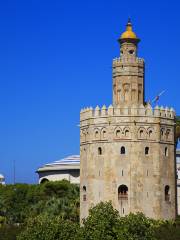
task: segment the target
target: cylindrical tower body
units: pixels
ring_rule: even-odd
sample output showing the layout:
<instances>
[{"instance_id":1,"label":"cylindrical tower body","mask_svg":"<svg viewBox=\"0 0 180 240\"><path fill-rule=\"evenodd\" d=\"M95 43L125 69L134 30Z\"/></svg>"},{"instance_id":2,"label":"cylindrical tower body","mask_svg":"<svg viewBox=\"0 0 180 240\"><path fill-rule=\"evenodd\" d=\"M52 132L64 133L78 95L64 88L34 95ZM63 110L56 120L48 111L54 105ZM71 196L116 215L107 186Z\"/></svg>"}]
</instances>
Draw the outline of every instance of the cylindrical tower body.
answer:
<instances>
[{"instance_id":1,"label":"cylindrical tower body","mask_svg":"<svg viewBox=\"0 0 180 240\"><path fill-rule=\"evenodd\" d=\"M137 45L139 41L132 29L132 24L128 22L126 31L121 36L119 40L121 47L120 51L121 53L120 58L113 59L113 105L106 109L105 105L101 108L97 107L95 109L89 108L82 110L80 116L80 202L80 218L82 219L88 216L88 209L102 201L112 201L113 206L118 210L121 216L123 216L131 212L143 212L146 216L158 219L162 218L167 219L172 219L176 217L175 186L175 149L174 132L175 114L172 109L155 107L157 108L152 109L151 104L144 104L144 60L137 57Z\"/></svg>"},{"instance_id":2,"label":"cylindrical tower body","mask_svg":"<svg viewBox=\"0 0 180 240\"><path fill-rule=\"evenodd\" d=\"M158 219L162 218L167 219L175 218L176 213L175 206L175 165L174 152L175 148L174 141L174 111L156 108L153 112L150 106L144 107L142 104L140 107L124 108L114 108L111 106L107 110L104 108L100 110L97 108L94 110L88 109L81 112L81 145L80 149L81 167L80 185L81 191L81 219L87 217L89 208L101 201L107 201L111 200L113 205L119 212L123 216L131 212L143 212L146 216Z\"/></svg>"}]
</instances>

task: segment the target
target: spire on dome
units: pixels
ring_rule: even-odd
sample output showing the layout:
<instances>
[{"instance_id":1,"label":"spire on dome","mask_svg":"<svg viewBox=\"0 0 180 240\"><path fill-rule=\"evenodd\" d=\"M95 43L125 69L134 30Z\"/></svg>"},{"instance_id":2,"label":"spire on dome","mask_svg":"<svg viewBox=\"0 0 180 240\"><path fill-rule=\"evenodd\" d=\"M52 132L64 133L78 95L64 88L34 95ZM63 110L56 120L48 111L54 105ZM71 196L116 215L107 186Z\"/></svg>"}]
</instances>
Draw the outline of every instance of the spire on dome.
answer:
<instances>
[{"instance_id":1,"label":"spire on dome","mask_svg":"<svg viewBox=\"0 0 180 240\"><path fill-rule=\"evenodd\" d=\"M122 33L119 39L117 40L121 43L124 42L133 42L138 43L140 40L133 31L132 26L131 20L129 17L128 20L126 27L126 31Z\"/></svg>"}]
</instances>

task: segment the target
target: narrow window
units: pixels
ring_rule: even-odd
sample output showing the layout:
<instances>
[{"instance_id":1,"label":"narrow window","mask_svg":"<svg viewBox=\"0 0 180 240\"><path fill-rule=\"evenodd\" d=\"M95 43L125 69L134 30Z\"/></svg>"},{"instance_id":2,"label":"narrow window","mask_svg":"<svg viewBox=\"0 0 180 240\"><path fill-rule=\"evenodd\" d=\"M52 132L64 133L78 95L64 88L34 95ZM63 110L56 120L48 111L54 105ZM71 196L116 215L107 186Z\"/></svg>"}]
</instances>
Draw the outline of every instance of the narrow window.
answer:
<instances>
[{"instance_id":1,"label":"narrow window","mask_svg":"<svg viewBox=\"0 0 180 240\"><path fill-rule=\"evenodd\" d=\"M161 129L161 134L162 138L164 135L164 131L165 130Z\"/></svg>"},{"instance_id":2,"label":"narrow window","mask_svg":"<svg viewBox=\"0 0 180 240\"><path fill-rule=\"evenodd\" d=\"M123 209L123 215L124 213L124 207Z\"/></svg>"},{"instance_id":3,"label":"narrow window","mask_svg":"<svg viewBox=\"0 0 180 240\"><path fill-rule=\"evenodd\" d=\"M140 138L143 138L144 136L144 134L143 130L140 130Z\"/></svg>"},{"instance_id":4,"label":"narrow window","mask_svg":"<svg viewBox=\"0 0 180 240\"><path fill-rule=\"evenodd\" d=\"M83 197L83 201L86 201L86 194L84 194Z\"/></svg>"},{"instance_id":5,"label":"narrow window","mask_svg":"<svg viewBox=\"0 0 180 240\"><path fill-rule=\"evenodd\" d=\"M148 191L147 193L147 199L149 196Z\"/></svg>"},{"instance_id":6,"label":"narrow window","mask_svg":"<svg viewBox=\"0 0 180 240\"><path fill-rule=\"evenodd\" d=\"M127 200L128 198L128 187L125 185L120 185L118 189L118 200Z\"/></svg>"},{"instance_id":7,"label":"narrow window","mask_svg":"<svg viewBox=\"0 0 180 240\"><path fill-rule=\"evenodd\" d=\"M129 137L129 130L125 130L125 137Z\"/></svg>"},{"instance_id":8,"label":"narrow window","mask_svg":"<svg viewBox=\"0 0 180 240\"><path fill-rule=\"evenodd\" d=\"M104 129L103 134L103 138L106 138L106 131Z\"/></svg>"},{"instance_id":9,"label":"narrow window","mask_svg":"<svg viewBox=\"0 0 180 240\"><path fill-rule=\"evenodd\" d=\"M165 187L165 201L170 201L170 188L167 184Z\"/></svg>"},{"instance_id":10,"label":"narrow window","mask_svg":"<svg viewBox=\"0 0 180 240\"><path fill-rule=\"evenodd\" d=\"M147 177L148 175L148 169L147 171Z\"/></svg>"},{"instance_id":11,"label":"narrow window","mask_svg":"<svg viewBox=\"0 0 180 240\"><path fill-rule=\"evenodd\" d=\"M98 138L99 132L97 131L95 131L95 138Z\"/></svg>"},{"instance_id":12,"label":"narrow window","mask_svg":"<svg viewBox=\"0 0 180 240\"><path fill-rule=\"evenodd\" d=\"M123 169L122 171L122 177L123 175Z\"/></svg>"},{"instance_id":13,"label":"narrow window","mask_svg":"<svg viewBox=\"0 0 180 240\"><path fill-rule=\"evenodd\" d=\"M120 130L117 130L116 133L116 137L120 137Z\"/></svg>"},{"instance_id":14,"label":"narrow window","mask_svg":"<svg viewBox=\"0 0 180 240\"><path fill-rule=\"evenodd\" d=\"M170 130L168 129L166 133L166 137L168 141L170 137Z\"/></svg>"},{"instance_id":15,"label":"narrow window","mask_svg":"<svg viewBox=\"0 0 180 240\"><path fill-rule=\"evenodd\" d=\"M149 132L149 137L151 140L152 136L153 133L151 129Z\"/></svg>"},{"instance_id":16,"label":"narrow window","mask_svg":"<svg viewBox=\"0 0 180 240\"><path fill-rule=\"evenodd\" d=\"M121 148L121 154L123 154L124 156L125 152L125 147L123 145Z\"/></svg>"},{"instance_id":17,"label":"narrow window","mask_svg":"<svg viewBox=\"0 0 180 240\"><path fill-rule=\"evenodd\" d=\"M145 155L148 155L149 153L149 147L145 147Z\"/></svg>"},{"instance_id":18,"label":"narrow window","mask_svg":"<svg viewBox=\"0 0 180 240\"><path fill-rule=\"evenodd\" d=\"M165 156L168 156L168 149L169 148L165 147Z\"/></svg>"},{"instance_id":19,"label":"narrow window","mask_svg":"<svg viewBox=\"0 0 180 240\"><path fill-rule=\"evenodd\" d=\"M86 186L83 186L83 192L86 192Z\"/></svg>"},{"instance_id":20,"label":"narrow window","mask_svg":"<svg viewBox=\"0 0 180 240\"><path fill-rule=\"evenodd\" d=\"M102 155L102 148L100 146L98 149L98 155Z\"/></svg>"}]
</instances>

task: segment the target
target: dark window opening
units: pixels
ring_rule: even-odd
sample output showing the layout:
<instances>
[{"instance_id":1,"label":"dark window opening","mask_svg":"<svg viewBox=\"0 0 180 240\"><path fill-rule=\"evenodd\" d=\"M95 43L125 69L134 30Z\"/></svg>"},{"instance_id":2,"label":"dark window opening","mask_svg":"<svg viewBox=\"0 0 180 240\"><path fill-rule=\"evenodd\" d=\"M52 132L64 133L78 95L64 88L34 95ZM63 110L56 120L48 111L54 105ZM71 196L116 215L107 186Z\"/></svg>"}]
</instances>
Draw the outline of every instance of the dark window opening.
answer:
<instances>
[{"instance_id":1,"label":"dark window opening","mask_svg":"<svg viewBox=\"0 0 180 240\"><path fill-rule=\"evenodd\" d=\"M83 191L86 192L86 186L83 186Z\"/></svg>"},{"instance_id":2,"label":"dark window opening","mask_svg":"<svg viewBox=\"0 0 180 240\"><path fill-rule=\"evenodd\" d=\"M140 130L140 138L143 138L144 136L144 131L142 130Z\"/></svg>"},{"instance_id":3,"label":"dark window opening","mask_svg":"<svg viewBox=\"0 0 180 240\"><path fill-rule=\"evenodd\" d=\"M125 130L125 137L129 137L129 130Z\"/></svg>"},{"instance_id":4,"label":"dark window opening","mask_svg":"<svg viewBox=\"0 0 180 240\"><path fill-rule=\"evenodd\" d=\"M103 134L103 138L106 138L106 131L104 129Z\"/></svg>"},{"instance_id":5,"label":"dark window opening","mask_svg":"<svg viewBox=\"0 0 180 240\"><path fill-rule=\"evenodd\" d=\"M168 156L168 149L169 148L165 147L165 156Z\"/></svg>"},{"instance_id":6,"label":"dark window opening","mask_svg":"<svg viewBox=\"0 0 180 240\"><path fill-rule=\"evenodd\" d=\"M125 154L125 147L123 145L121 148L121 154Z\"/></svg>"},{"instance_id":7,"label":"dark window opening","mask_svg":"<svg viewBox=\"0 0 180 240\"><path fill-rule=\"evenodd\" d=\"M129 50L129 54L134 54L134 50Z\"/></svg>"},{"instance_id":8,"label":"dark window opening","mask_svg":"<svg viewBox=\"0 0 180 240\"><path fill-rule=\"evenodd\" d=\"M151 129L149 132L149 138L152 138L152 135L153 133Z\"/></svg>"},{"instance_id":9,"label":"dark window opening","mask_svg":"<svg viewBox=\"0 0 180 240\"><path fill-rule=\"evenodd\" d=\"M100 146L98 149L98 155L102 155L102 148Z\"/></svg>"},{"instance_id":10,"label":"dark window opening","mask_svg":"<svg viewBox=\"0 0 180 240\"><path fill-rule=\"evenodd\" d=\"M165 187L165 201L170 201L170 188L167 184Z\"/></svg>"},{"instance_id":11,"label":"dark window opening","mask_svg":"<svg viewBox=\"0 0 180 240\"><path fill-rule=\"evenodd\" d=\"M118 189L118 200L127 200L128 198L128 187L125 185L120 185Z\"/></svg>"},{"instance_id":12,"label":"dark window opening","mask_svg":"<svg viewBox=\"0 0 180 240\"><path fill-rule=\"evenodd\" d=\"M83 197L83 201L86 201L86 194L84 194Z\"/></svg>"},{"instance_id":13,"label":"dark window opening","mask_svg":"<svg viewBox=\"0 0 180 240\"><path fill-rule=\"evenodd\" d=\"M148 155L149 153L149 147L145 147L145 155Z\"/></svg>"},{"instance_id":14,"label":"dark window opening","mask_svg":"<svg viewBox=\"0 0 180 240\"><path fill-rule=\"evenodd\" d=\"M97 130L95 133L95 138L98 138L99 134L99 132Z\"/></svg>"},{"instance_id":15,"label":"dark window opening","mask_svg":"<svg viewBox=\"0 0 180 240\"><path fill-rule=\"evenodd\" d=\"M116 133L116 137L120 137L120 130L117 130Z\"/></svg>"}]
</instances>

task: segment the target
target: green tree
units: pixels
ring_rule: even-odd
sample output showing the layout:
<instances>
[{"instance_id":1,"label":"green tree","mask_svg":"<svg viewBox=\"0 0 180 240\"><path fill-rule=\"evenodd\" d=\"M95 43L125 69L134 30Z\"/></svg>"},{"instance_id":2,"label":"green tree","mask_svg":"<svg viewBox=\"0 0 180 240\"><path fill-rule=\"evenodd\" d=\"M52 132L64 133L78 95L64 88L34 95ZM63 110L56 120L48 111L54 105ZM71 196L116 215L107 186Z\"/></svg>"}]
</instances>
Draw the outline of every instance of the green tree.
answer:
<instances>
[{"instance_id":1,"label":"green tree","mask_svg":"<svg viewBox=\"0 0 180 240\"><path fill-rule=\"evenodd\" d=\"M157 221L147 218L141 213L133 214L132 213L124 217L120 217L118 211L113 208L111 202L102 203L102 202L90 210L89 215L86 220L84 220L83 232L85 240L102 240L100 239L107 240L155 240L154 233L155 228L158 223Z\"/></svg>"},{"instance_id":2,"label":"green tree","mask_svg":"<svg viewBox=\"0 0 180 240\"><path fill-rule=\"evenodd\" d=\"M94 207L89 211L89 215L85 221L84 219L83 226L83 231L84 239L87 240L112 240L117 239L118 233L119 219L119 215L117 210L113 209L111 202L107 202L105 203L101 202Z\"/></svg>"},{"instance_id":3,"label":"green tree","mask_svg":"<svg viewBox=\"0 0 180 240\"><path fill-rule=\"evenodd\" d=\"M137 213L137 214L130 213L129 215L120 218L120 221L118 233L118 239L123 240L154 240L156 239L154 235L155 229L158 224L158 221L145 217L145 215L141 213Z\"/></svg>"},{"instance_id":4,"label":"green tree","mask_svg":"<svg viewBox=\"0 0 180 240\"><path fill-rule=\"evenodd\" d=\"M64 181L52 182L48 182L41 185L16 184L14 185L0 186L0 216L5 217L8 224L12 224L23 223L30 217L35 217L42 213L48 212L51 215L60 215L64 219L70 219L77 222L79 221L79 188L77 185L71 184L67 181L63 180Z\"/></svg>"},{"instance_id":5,"label":"green tree","mask_svg":"<svg viewBox=\"0 0 180 240\"><path fill-rule=\"evenodd\" d=\"M47 215L40 215L33 219L29 219L28 223L25 230L22 232L20 234L17 238L17 240L68 240L81 240L80 233L80 229L79 224L71 222L72 221L67 220L63 220L59 217L50 217Z\"/></svg>"}]
</instances>

